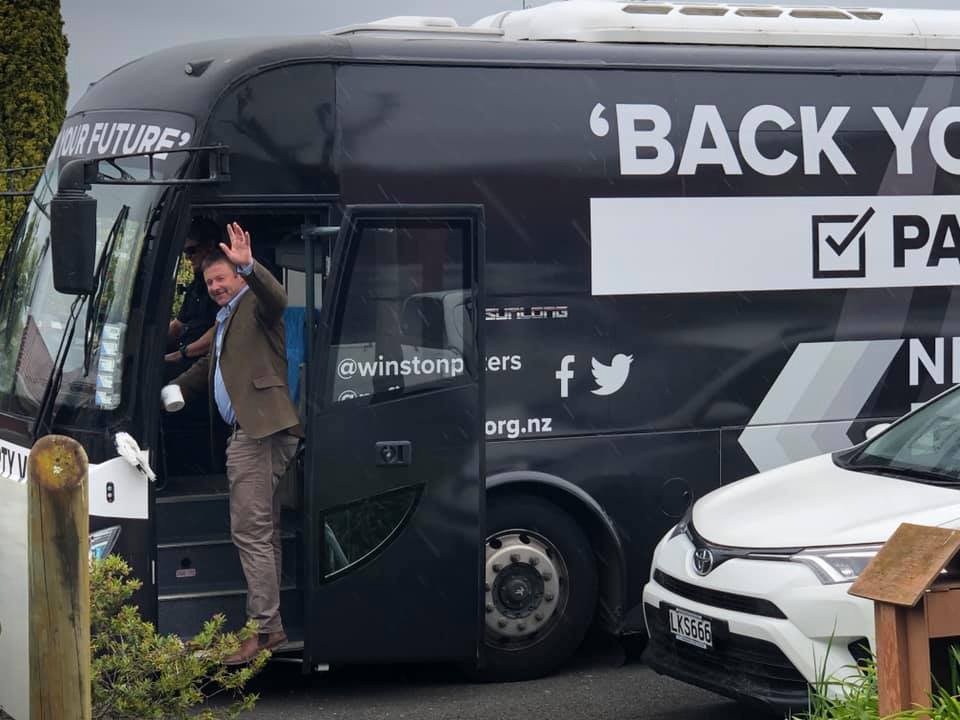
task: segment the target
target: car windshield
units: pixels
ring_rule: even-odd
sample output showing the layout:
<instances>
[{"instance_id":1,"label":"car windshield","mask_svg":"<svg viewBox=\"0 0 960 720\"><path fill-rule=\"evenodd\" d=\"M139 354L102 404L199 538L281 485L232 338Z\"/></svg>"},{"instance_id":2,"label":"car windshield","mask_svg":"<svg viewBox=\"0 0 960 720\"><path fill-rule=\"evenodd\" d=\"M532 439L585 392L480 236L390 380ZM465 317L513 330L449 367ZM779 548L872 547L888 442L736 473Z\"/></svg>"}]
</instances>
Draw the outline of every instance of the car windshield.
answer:
<instances>
[{"instance_id":1,"label":"car windshield","mask_svg":"<svg viewBox=\"0 0 960 720\"><path fill-rule=\"evenodd\" d=\"M78 325L66 353L58 404L65 407L113 410L120 404L124 345L131 299L144 240L161 195L156 187L97 185L89 192L97 201L97 260L101 256L112 229L115 235L113 252L107 259L98 300L80 299ZM56 189L58 162L53 158L44 172L4 259L0 289L0 344L5 349L0 355L0 409L35 417L51 374L76 296L61 294L54 289L49 237L50 233L49 203ZM134 158L121 171L142 175L142 159ZM89 330L92 343L89 367L85 369L85 332ZM92 310L86 304L98 302Z\"/></svg>"},{"instance_id":2,"label":"car windshield","mask_svg":"<svg viewBox=\"0 0 960 720\"><path fill-rule=\"evenodd\" d=\"M897 474L913 480L935 484L960 484L960 392L954 390L927 404L866 445L843 464L847 467L864 471Z\"/></svg>"}]
</instances>

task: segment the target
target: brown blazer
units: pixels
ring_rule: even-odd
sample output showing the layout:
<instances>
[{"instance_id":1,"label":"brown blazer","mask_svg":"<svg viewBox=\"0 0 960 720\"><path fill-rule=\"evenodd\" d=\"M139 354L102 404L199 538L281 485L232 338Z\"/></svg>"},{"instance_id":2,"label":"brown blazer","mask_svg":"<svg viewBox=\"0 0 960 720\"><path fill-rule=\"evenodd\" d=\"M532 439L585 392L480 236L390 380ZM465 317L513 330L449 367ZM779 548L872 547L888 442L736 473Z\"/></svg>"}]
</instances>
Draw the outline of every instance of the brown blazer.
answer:
<instances>
[{"instance_id":1,"label":"brown blazer","mask_svg":"<svg viewBox=\"0 0 960 720\"><path fill-rule=\"evenodd\" d=\"M240 299L226 322L220 359L221 374L240 426L251 438L260 439L287 429L299 437L303 437L297 412L291 400L288 387L283 315L287 302L283 288L266 268L254 261L253 271L246 279L249 289ZM212 418L219 416L213 393L216 358L216 345L215 341L208 353L171 383L179 385L187 402L207 394Z\"/></svg>"}]
</instances>

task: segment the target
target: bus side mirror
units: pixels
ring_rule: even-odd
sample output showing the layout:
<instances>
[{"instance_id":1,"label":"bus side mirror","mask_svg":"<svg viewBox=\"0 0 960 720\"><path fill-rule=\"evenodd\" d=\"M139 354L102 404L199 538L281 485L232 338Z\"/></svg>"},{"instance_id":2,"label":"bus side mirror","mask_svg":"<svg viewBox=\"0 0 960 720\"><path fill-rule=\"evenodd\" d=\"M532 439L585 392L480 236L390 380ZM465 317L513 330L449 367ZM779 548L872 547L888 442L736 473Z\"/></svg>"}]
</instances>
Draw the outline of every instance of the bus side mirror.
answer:
<instances>
[{"instance_id":1,"label":"bus side mirror","mask_svg":"<svg viewBox=\"0 0 960 720\"><path fill-rule=\"evenodd\" d=\"M74 160L66 163L61 169L57 192L50 203L51 231L50 237L54 288L61 293L75 295L90 294L93 290L96 248L96 200L85 193L89 186L85 181L85 162Z\"/></svg>"}]
</instances>

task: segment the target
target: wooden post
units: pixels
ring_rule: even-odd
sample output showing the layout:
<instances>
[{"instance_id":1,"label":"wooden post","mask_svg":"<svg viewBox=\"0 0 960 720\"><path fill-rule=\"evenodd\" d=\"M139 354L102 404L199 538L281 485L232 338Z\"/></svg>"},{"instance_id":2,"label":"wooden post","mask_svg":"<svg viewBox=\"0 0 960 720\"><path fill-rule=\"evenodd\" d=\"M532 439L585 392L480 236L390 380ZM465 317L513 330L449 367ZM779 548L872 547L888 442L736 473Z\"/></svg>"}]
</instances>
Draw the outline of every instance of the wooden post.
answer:
<instances>
[{"instance_id":1,"label":"wooden post","mask_svg":"<svg viewBox=\"0 0 960 720\"><path fill-rule=\"evenodd\" d=\"M883 689L878 694L879 714L883 717L911 708L910 686L912 669L908 662L909 655L906 633L906 623L903 617L908 609L885 603L875 603L875 618L877 649L876 656L878 679L878 687Z\"/></svg>"},{"instance_id":2,"label":"wooden post","mask_svg":"<svg viewBox=\"0 0 960 720\"><path fill-rule=\"evenodd\" d=\"M51 435L40 439L30 451L28 467L29 499L29 604L30 692L31 720L90 720L91 714L88 477L88 459L81 445L69 437Z\"/></svg>"}]
</instances>

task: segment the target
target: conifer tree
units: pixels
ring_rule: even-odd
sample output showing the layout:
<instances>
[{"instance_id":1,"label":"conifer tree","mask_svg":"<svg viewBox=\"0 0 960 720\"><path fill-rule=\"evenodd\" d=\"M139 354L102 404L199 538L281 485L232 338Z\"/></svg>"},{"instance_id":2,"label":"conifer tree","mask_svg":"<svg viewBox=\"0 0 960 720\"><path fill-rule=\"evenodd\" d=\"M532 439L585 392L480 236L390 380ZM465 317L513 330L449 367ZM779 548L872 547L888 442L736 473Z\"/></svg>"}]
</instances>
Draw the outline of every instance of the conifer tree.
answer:
<instances>
[{"instance_id":1,"label":"conifer tree","mask_svg":"<svg viewBox=\"0 0 960 720\"><path fill-rule=\"evenodd\" d=\"M63 32L63 23L60 0L0 0L0 169L44 164L64 118L68 93L66 66L68 42ZM26 205L26 198L0 199L0 254L5 250L17 222ZM12 174L9 187L7 175L0 175L0 190L30 190L40 171Z\"/></svg>"}]
</instances>

